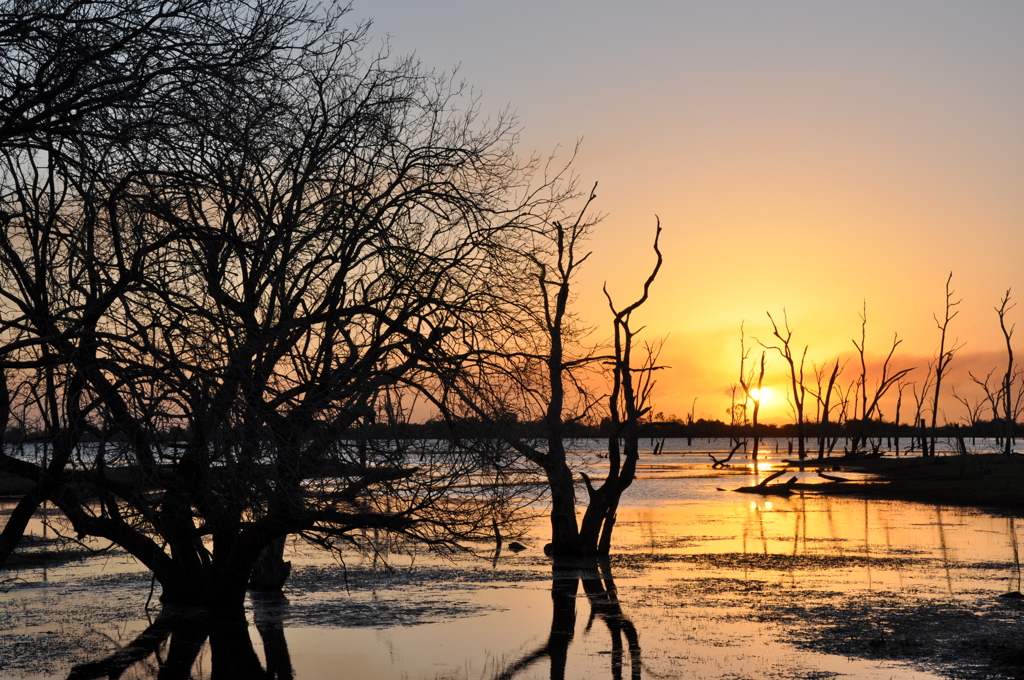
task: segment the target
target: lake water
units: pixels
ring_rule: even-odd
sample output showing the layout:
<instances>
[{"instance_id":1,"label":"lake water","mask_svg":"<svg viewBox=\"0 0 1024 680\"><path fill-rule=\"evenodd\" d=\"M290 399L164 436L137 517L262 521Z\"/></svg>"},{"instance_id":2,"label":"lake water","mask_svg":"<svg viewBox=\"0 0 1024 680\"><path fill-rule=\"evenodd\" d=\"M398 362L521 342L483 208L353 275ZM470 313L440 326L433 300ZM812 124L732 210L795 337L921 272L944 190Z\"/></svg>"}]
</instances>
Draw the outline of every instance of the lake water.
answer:
<instances>
[{"instance_id":1,"label":"lake water","mask_svg":"<svg viewBox=\"0 0 1024 680\"><path fill-rule=\"evenodd\" d=\"M421 551L384 551L374 558L352 555L341 564L293 544L294 574L283 599L254 599L242 627L201 621L169 623L157 604L146 611L150 577L125 555L113 551L76 561L5 572L0 604L0 678L107 677L114 666L125 678L221 676L218 669L248 667L274 678L359 678L370 680L541 678L861 678L1014 677L1016 648L994 648L980 656L971 651L1020 629L1021 600L999 596L1020 589L1020 521L976 511L918 504L820 496L811 492L771 500L725 490L757 481L745 459L726 471L712 471L706 454L668 453L642 457L638 480L623 499L611 564L577 564L555 571L542 553L547 522L539 517L522 540L527 550L494 556L492 547L479 546L479 555L448 562ZM599 469L601 459L588 455L584 463ZM770 464L775 457L773 441L764 450ZM982 663L991 656L1003 665Z\"/></svg>"}]
</instances>

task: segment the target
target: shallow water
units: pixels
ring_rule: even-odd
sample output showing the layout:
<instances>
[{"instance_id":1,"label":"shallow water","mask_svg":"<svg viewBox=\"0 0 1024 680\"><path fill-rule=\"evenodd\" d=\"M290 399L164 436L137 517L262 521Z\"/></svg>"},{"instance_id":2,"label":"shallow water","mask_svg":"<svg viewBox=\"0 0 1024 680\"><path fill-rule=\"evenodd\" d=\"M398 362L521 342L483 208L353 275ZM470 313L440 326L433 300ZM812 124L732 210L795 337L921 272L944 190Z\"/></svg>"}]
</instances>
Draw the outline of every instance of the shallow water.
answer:
<instances>
[{"instance_id":1,"label":"shallow water","mask_svg":"<svg viewBox=\"0 0 1024 680\"><path fill-rule=\"evenodd\" d=\"M291 667L295 678L437 679L550 678L564 669L565 678L856 678L1015 677L1013 665L972 667L961 650L996 638L992 631L1017 631L1023 606L999 595L1020 589L1019 546L1021 521L963 509L804 494L767 500L725 491L756 480L744 463L712 476L706 456L667 454L643 458L640 477L624 498L616 531L616 555L603 571L593 563L555 572L543 553L545 521L539 520L522 540L529 548L518 555L504 552L494 565L484 545L479 558L444 561L425 554L386 554L388 567L353 555L343 567L294 544L295 572L283 600L252 601L243 630L260 666ZM128 646L152 621L158 630L165 619L143 609L150 591L150 578L131 560L116 552L46 567L28 566L8 579L0 596L0 678L38 678L68 675L76 665L100 660ZM153 677L172 662L176 645L207 623L172 626L157 651L129 667L123 677ZM218 653L200 636L202 646L191 672L194 677L210 677ZM995 650L992 658L1010 658L1016 649Z\"/></svg>"}]
</instances>

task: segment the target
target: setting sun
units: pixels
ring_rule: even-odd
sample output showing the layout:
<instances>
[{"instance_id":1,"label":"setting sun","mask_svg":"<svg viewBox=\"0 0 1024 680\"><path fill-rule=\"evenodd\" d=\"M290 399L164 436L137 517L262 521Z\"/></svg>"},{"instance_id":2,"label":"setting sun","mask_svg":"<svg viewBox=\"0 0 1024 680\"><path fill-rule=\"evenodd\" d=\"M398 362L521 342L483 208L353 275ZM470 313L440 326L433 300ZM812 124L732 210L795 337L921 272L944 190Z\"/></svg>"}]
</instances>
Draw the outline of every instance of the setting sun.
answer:
<instances>
[{"instance_id":1,"label":"setting sun","mask_svg":"<svg viewBox=\"0 0 1024 680\"><path fill-rule=\"evenodd\" d=\"M758 401L763 405L771 402L773 398L772 389L766 386L763 386L759 389L755 388L750 390L750 399L753 401Z\"/></svg>"}]
</instances>

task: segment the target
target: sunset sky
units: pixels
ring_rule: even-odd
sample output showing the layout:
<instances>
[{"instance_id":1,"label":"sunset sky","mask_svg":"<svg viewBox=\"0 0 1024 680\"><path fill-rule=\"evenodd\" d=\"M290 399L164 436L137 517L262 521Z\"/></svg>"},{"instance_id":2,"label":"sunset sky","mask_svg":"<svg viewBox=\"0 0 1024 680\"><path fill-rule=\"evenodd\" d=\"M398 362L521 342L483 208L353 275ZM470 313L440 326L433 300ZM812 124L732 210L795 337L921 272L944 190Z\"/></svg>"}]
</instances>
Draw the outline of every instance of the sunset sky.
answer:
<instances>
[{"instance_id":1,"label":"sunset sky","mask_svg":"<svg viewBox=\"0 0 1024 680\"><path fill-rule=\"evenodd\" d=\"M521 152L545 154L583 142L575 167L584 184L599 181L597 209L607 215L591 242L593 257L579 285L579 311L595 325L607 319L599 288L605 280L621 300L635 295L650 265L656 213L662 219L665 268L639 318L649 339L667 338L655 409L684 416L696 397L696 415L725 419L728 387L738 378L739 326L745 321L748 335L768 341L767 312L788 314L797 345L808 345L808 368L853 350L862 304L867 303L869 355L887 353L894 331L903 337L897 367L920 366L911 376L920 381L939 341L932 314L943 311L945 279L952 270L960 312L951 330L963 345L950 383L972 398L981 396L966 377L967 368L982 376L1004 359L995 306L1008 287L1022 303L1009 316L1019 323L1019 354L1024 351L1024 2L683 2L514 2L380 0L355 3L352 17L373 19L373 35L443 71L458 64L460 75L481 94L483 111L516 110L523 126ZM770 355L768 384L783 389L781 359ZM785 422L785 402L780 399L763 407L768 420ZM960 419L964 407L945 397L945 418ZM851 362L842 378L849 383L857 372Z\"/></svg>"}]
</instances>

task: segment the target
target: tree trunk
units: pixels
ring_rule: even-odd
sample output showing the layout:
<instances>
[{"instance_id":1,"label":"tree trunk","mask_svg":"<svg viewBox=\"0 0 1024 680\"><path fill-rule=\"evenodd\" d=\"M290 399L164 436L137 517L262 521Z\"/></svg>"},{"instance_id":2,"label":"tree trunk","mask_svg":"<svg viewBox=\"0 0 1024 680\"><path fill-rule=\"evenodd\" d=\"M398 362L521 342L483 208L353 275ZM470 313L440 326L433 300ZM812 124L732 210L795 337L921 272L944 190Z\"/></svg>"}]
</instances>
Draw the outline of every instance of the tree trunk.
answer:
<instances>
[{"instance_id":1,"label":"tree trunk","mask_svg":"<svg viewBox=\"0 0 1024 680\"><path fill-rule=\"evenodd\" d=\"M2 532L0 532L0 570L5 565L7 560L13 552L23 537L29 521L43 500L41 485L37 484L34 488L21 499L10 514Z\"/></svg>"},{"instance_id":2,"label":"tree trunk","mask_svg":"<svg viewBox=\"0 0 1024 680\"><path fill-rule=\"evenodd\" d=\"M291 570L291 562L284 561L283 556L286 541L285 537L281 537L263 549L253 568L248 585L249 590L259 592L281 592Z\"/></svg>"},{"instance_id":3,"label":"tree trunk","mask_svg":"<svg viewBox=\"0 0 1024 680\"><path fill-rule=\"evenodd\" d=\"M552 530L551 555L555 557L579 557L582 553L582 546L575 512L576 506L575 491L571 471L565 465L557 465L546 471L551 492L551 509L550 518Z\"/></svg>"}]
</instances>

